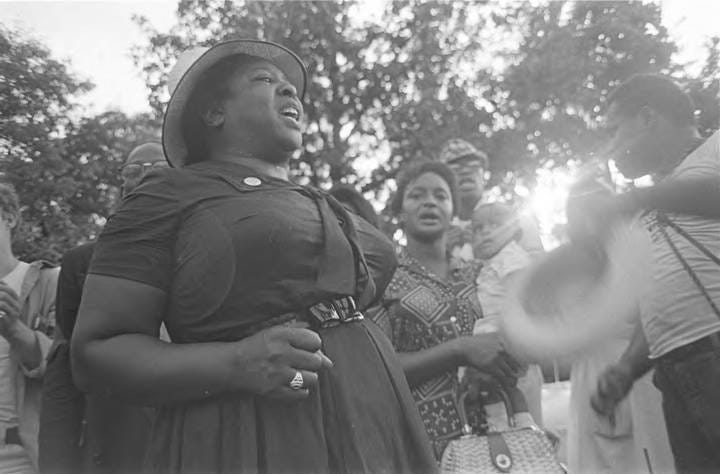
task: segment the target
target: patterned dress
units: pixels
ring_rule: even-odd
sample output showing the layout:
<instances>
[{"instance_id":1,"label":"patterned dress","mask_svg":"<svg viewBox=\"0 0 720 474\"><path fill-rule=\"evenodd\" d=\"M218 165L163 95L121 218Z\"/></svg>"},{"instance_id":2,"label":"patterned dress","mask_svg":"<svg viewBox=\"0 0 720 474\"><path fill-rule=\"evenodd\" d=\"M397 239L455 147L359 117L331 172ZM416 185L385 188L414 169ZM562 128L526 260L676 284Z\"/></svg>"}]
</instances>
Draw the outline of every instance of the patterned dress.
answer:
<instances>
[{"instance_id":1,"label":"patterned dress","mask_svg":"<svg viewBox=\"0 0 720 474\"><path fill-rule=\"evenodd\" d=\"M473 268L469 265L458 265L451 269L447 280L441 279L430 272L404 249L399 254L399 265L382 299L380 307L373 310L370 315L391 339L397 352L415 352L427 349L460 336L472 334L475 321L482 318L482 310L476 294ZM449 370L411 389L438 460L449 440L462 435L462 426L457 412L458 370ZM477 431L483 431L484 413L481 407L467 407L472 426Z\"/></svg>"}]
</instances>

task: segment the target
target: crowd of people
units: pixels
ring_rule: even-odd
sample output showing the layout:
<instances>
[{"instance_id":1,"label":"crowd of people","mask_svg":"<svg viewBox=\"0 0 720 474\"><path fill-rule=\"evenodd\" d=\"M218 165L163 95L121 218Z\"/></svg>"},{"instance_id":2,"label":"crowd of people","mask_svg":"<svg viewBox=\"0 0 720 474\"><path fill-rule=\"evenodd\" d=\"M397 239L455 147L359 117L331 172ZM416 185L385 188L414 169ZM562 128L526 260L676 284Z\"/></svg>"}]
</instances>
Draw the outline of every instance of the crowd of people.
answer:
<instances>
[{"instance_id":1,"label":"crowd of people","mask_svg":"<svg viewBox=\"0 0 720 474\"><path fill-rule=\"evenodd\" d=\"M20 216L18 198L11 186L0 184L0 430L0 473L248 472L405 473L437 472L444 449L465 432L459 411L465 407L472 430L480 435L503 423L489 407L502 400L501 391L519 388L535 423L542 428L542 361L530 358L503 332L504 300L522 273L545 259L536 223L509 204L485 200L489 156L463 139L448 140L436 157L402 167L388 208L405 236L401 246L383 233L373 206L353 187L342 183L326 191L292 182L288 163L302 144L303 101L309 74L300 58L282 45L256 40L232 40L183 52L170 72L161 143L145 143L132 150L121 169L122 199L97 240L68 251L58 269L46 262L20 262L12 253L11 236ZM720 230L720 145L718 133L704 139L696 132L691 100L669 77L638 74L619 86L607 100L608 155L628 180L651 174L656 184L624 193L578 192L568 208L570 244L587 250L603 247L615 222L628 221L648 234L653 264L646 270L650 284L637 295L637 315L604 350L578 354L573 364L568 460L570 472L720 472Z\"/></svg>"}]
</instances>

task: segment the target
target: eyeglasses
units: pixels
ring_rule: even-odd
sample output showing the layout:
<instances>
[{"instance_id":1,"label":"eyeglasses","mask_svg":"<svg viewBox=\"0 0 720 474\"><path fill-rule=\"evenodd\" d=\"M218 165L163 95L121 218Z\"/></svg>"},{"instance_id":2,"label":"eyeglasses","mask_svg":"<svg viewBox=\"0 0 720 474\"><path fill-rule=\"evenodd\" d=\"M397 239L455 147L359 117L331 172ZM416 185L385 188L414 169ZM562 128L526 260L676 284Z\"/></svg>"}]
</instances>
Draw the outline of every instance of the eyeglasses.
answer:
<instances>
[{"instance_id":1,"label":"eyeglasses","mask_svg":"<svg viewBox=\"0 0 720 474\"><path fill-rule=\"evenodd\" d=\"M125 164L119 168L121 174L127 176L138 176L146 172L151 169L156 168L163 168L168 167L167 163L163 161L159 161L155 162L133 163Z\"/></svg>"},{"instance_id":2,"label":"eyeglasses","mask_svg":"<svg viewBox=\"0 0 720 474\"><path fill-rule=\"evenodd\" d=\"M457 162L452 162L448 164L449 168L456 174L482 173L482 175L486 171L480 162L474 161L461 161Z\"/></svg>"}]
</instances>

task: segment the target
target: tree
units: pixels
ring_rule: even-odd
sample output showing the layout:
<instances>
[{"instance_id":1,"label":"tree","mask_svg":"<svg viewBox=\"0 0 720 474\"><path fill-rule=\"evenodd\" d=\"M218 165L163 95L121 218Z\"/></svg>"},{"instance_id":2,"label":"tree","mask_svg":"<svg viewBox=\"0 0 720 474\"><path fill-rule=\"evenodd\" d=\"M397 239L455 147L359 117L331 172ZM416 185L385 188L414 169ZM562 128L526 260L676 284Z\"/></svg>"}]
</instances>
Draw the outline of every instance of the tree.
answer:
<instances>
[{"instance_id":1,"label":"tree","mask_svg":"<svg viewBox=\"0 0 720 474\"><path fill-rule=\"evenodd\" d=\"M475 34L482 26L482 21L472 19L473 4L445 1L389 3L382 24L354 21L363 2L235 2L204 0L181 0L177 10L178 22L169 34L160 34L143 18L136 19L148 34L148 43L135 49L135 62L141 66L149 85L151 102L159 114L167 97L164 91L165 78L170 65L180 50L189 46L234 37L254 37L290 45L305 61L311 73L305 106L307 129L302 156L293 163L295 175L320 187L340 180L355 182L353 164L365 157L391 159L366 187L377 190L391 176L400 160L432 156L452 132L472 134L487 117L471 96L472 85L455 73L481 48Z\"/></svg>"},{"instance_id":2,"label":"tree","mask_svg":"<svg viewBox=\"0 0 720 474\"><path fill-rule=\"evenodd\" d=\"M607 1L603 2L552 2L540 10L521 5L516 15L522 25L522 42L518 51L511 53L512 64L495 82L487 97L497 108L496 122L505 124L497 128L492 144L492 153L496 170L514 170L518 175L532 178L537 168L545 164L562 165L569 160L584 161L602 148L603 134L599 131L606 98L612 89L635 73L657 72L670 73L678 69L670 60L676 49L661 21L661 6L655 3Z\"/></svg>"},{"instance_id":3,"label":"tree","mask_svg":"<svg viewBox=\"0 0 720 474\"><path fill-rule=\"evenodd\" d=\"M709 38L706 44L707 55L703 66L698 77L686 77L688 91L696 107L697 124L701 134L705 137L709 136L720 128L720 36Z\"/></svg>"},{"instance_id":4,"label":"tree","mask_svg":"<svg viewBox=\"0 0 720 474\"><path fill-rule=\"evenodd\" d=\"M135 49L135 62L142 67L150 89L150 101L159 117L167 99L164 88L168 70L181 49L224 39L249 37L268 40L290 45L304 59L311 73L305 107L307 128L303 158L293 163L297 175L316 185L349 174L348 164L353 157L346 138L364 125L360 119L369 104L364 103L363 89L367 83L363 78L363 65L359 63L360 51L367 37L348 34L349 18L345 4L332 2L237 2L202 0L181 0L177 8L178 23L169 34L158 34L142 17L137 20L149 35L149 44Z\"/></svg>"},{"instance_id":5,"label":"tree","mask_svg":"<svg viewBox=\"0 0 720 474\"><path fill-rule=\"evenodd\" d=\"M2 178L14 185L18 193L22 208L22 221L14 233L14 250L17 256L25 260L43 258L56 262L66 250L95 236L112 208L117 196L117 168L132 147L151 137L157 140L156 123L144 116L129 118L119 112L107 112L97 116L70 119L79 112L73 100L90 89L92 85L73 76L66 65L52 58L48 49L36 41L0 27L0 158Z\"/></svg>"},{"instance_id":6,"label":"tree","mask_svg":"<svg viewBox=\"0 0 720 474\"><path fill-rule=\"evenodd\" d=\"M66 65L51 58L49 50L34 40L22 37L17 33L0 26L0 161L4 178L15 186L20 198L24 219L20 227L15 231L16 251L19 256L26 258L46 257L54 260L58 256L51 249L45 251L45 242L56 237L50 233L56 228L50 221L66 219L53 197L56 180L64 166L61 154L61 142L59 137L70 124L69 113L73 109L72 99L79 94L89 90L91 85L74 77L68 70Z\"/></svg>"}]
</instances>

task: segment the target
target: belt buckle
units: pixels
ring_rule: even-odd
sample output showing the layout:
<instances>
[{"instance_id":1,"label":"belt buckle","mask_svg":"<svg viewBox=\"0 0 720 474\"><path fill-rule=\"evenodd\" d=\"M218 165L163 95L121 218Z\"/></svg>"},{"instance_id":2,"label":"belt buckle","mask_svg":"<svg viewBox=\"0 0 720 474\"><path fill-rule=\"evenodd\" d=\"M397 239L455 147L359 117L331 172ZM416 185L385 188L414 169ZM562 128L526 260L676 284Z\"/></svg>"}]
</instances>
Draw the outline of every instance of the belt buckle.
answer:
<instances>
[{"instance_id":1,"label":"belt buckle","mask_svg":"<svg viewBox=\"0 0 720 474\"><path fill-rule=\"evenodd\" d=\"M308 308L308 312L313 321L321 328L327 328L334 327L342 323L364 320L364 316L356 308L354 300L351 296L336 299L329 302L324 302L318 303Z\"/></svg>"},{"instance_id":2,"label":"belt buckle","mask_svg":"<svg viewBox=\"0 0 720 474\"><path fill-rule=\"evenodd\" d=\"M358 311L353 296L348 296L340 299L336 300L332 303L335 307L340 307L339 311L341 321L345 323L363 320L364 318L363 314L359 311Z\"/></svg>"},{"instance_id":3,"label":"belt buckle","mask_svg":"<svg viewBox=\"0 0 720 474\"><path fill-rule=\"evenodd\" d=\"M308 308L309 314L319 327L324 328L335 326L341 322L341 318L334 305L322 302L320 302Z\"/></svg>"}]
</instances>

